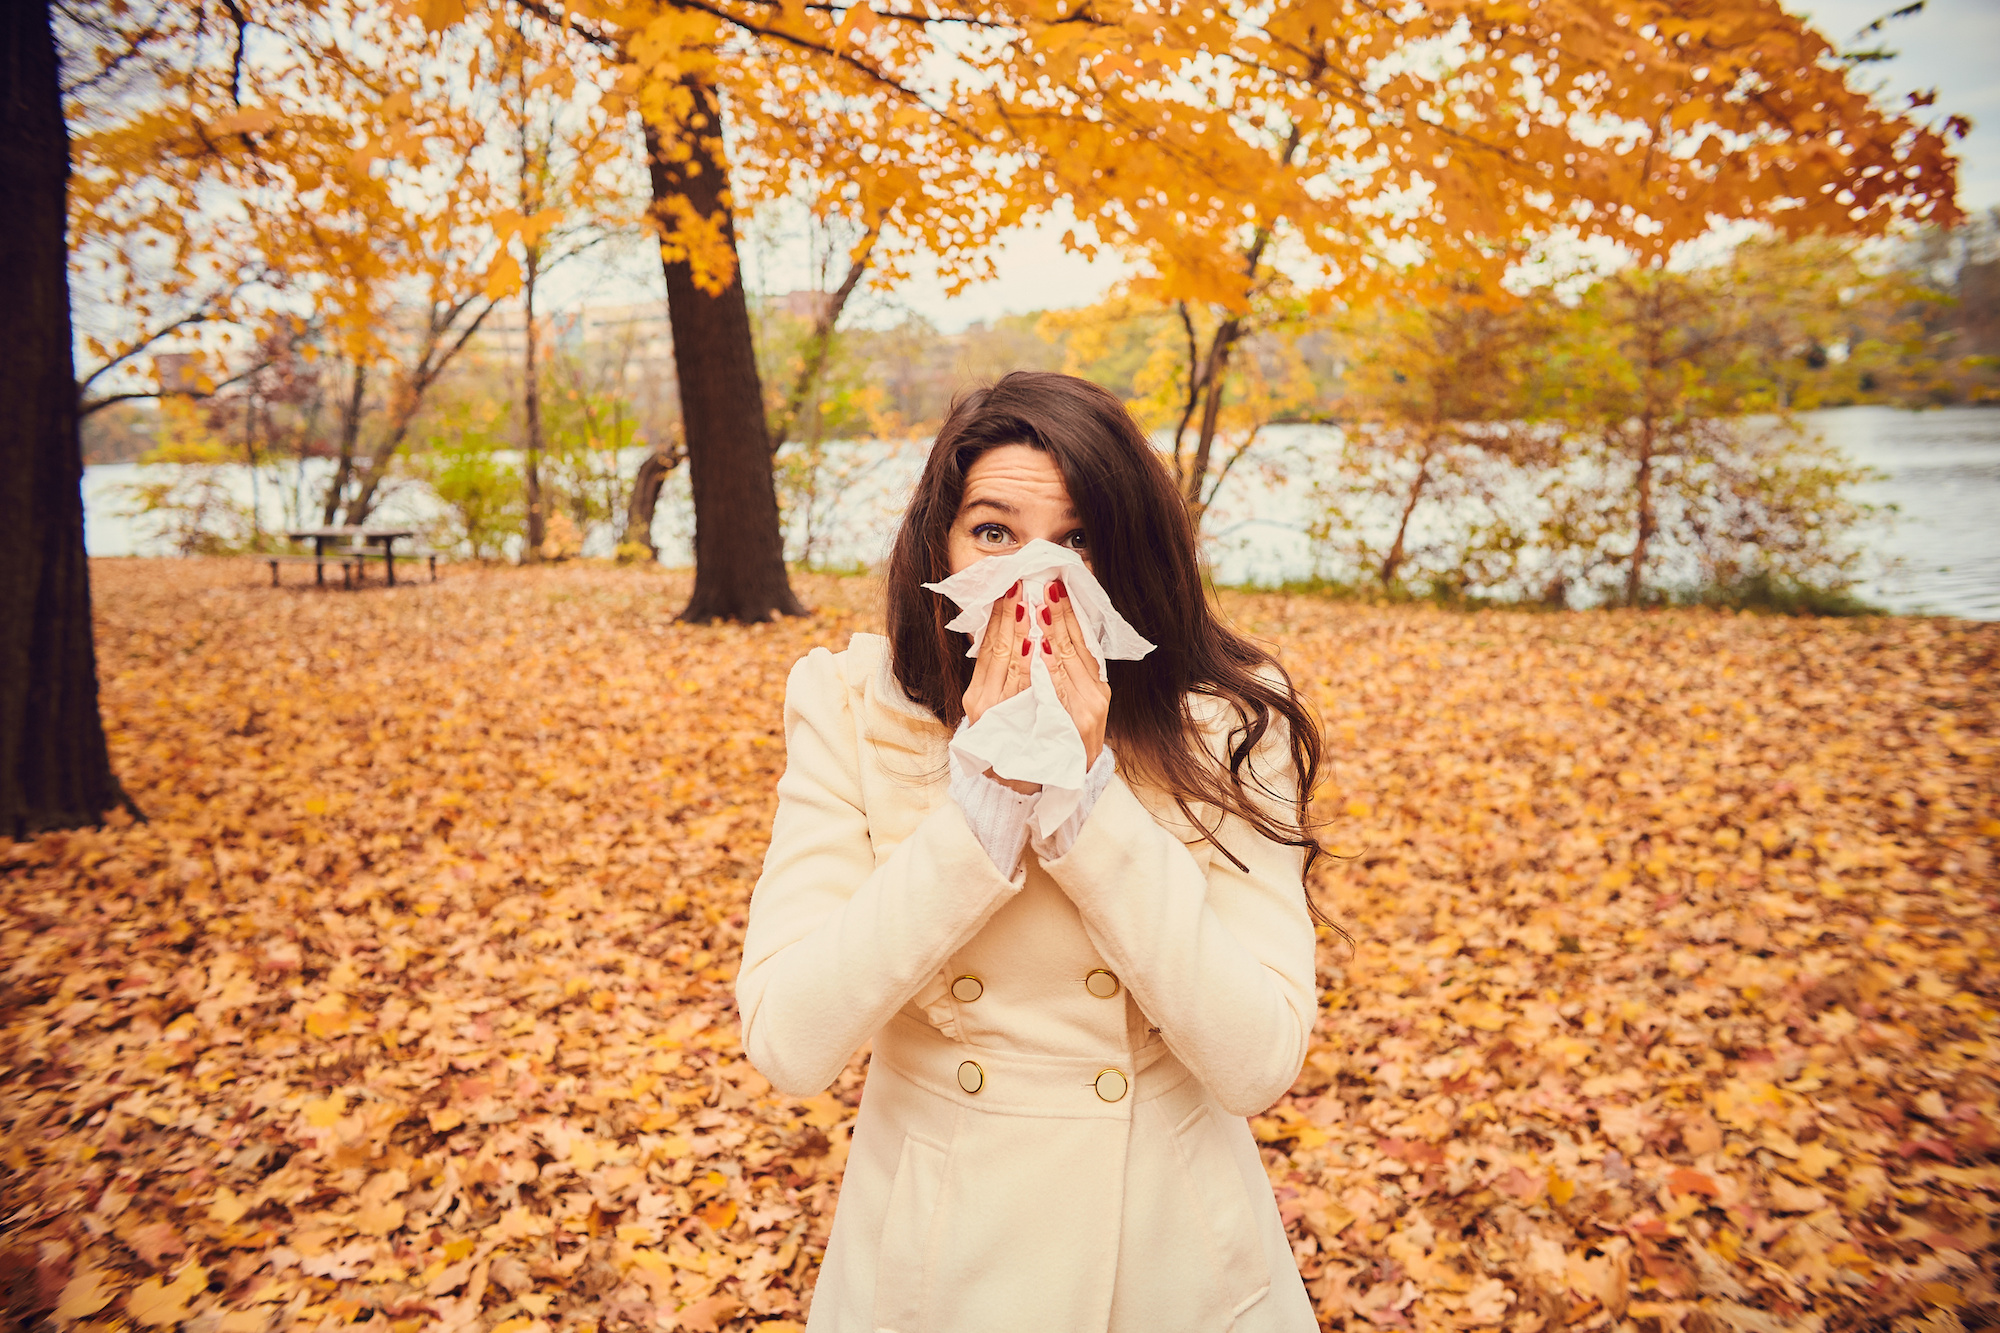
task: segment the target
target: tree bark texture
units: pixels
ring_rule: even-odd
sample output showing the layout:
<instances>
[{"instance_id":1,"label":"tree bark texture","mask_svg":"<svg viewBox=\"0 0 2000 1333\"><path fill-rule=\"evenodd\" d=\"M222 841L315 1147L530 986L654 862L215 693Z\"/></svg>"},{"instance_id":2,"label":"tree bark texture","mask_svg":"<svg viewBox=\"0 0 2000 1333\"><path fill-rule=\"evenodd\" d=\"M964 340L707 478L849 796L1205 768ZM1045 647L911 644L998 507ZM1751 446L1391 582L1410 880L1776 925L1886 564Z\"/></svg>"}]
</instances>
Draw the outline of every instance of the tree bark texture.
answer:
<instances>
[{"instance_id":1,"label":"tree bark texture","mask_svg":"<svg viewBox=\"0 0 2000 1333\"><path fill-rule=\"evenodd\" d=\"M0 218L14 295L0 306L0 400L7 408L0 419L0 530L0 837L23 839L43 830L98 824L111 807L130 804L112 772L99 709L81 488L82 462L67 275L66 199L69 153L58 83L58 61L47 0L20 0L0 10L0 176L9 182L11 203Z\"/></svg>"},{"instance_id":2,"label":"tree bark texture","mask_svg":"<svg viewBox=\"0 0 2000 1333\"><path fill-rule=\"evenodd\" d=\"M703 289L687 259L662 255L695 518L696 586L681 619L694 622L725 620L760 623L780 614L805 614L788 583L765 411L739 262L719 293ZM736 250L715 91L691 78L686 84L698 109L677 154L663 141L657 127L647 124L646 143L653 205L662 225L672 233L677 203L683 200L696 216L718 221L733 258Z\"/></svg>"}]
</instances>

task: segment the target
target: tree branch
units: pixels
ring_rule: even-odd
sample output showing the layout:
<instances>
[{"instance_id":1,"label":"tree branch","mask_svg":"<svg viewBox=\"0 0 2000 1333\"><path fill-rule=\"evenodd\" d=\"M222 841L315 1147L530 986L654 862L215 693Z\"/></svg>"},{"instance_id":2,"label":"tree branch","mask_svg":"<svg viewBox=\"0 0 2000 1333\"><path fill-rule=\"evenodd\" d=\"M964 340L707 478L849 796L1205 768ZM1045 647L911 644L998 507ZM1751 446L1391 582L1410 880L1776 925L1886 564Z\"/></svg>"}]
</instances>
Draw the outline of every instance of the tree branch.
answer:
<instances>
[{"instance_id":1,"label":"tree branch","mask_svg":"<svg viewBox=\"0 0 2000 1333\"><path fill-rule=\"evenodd\" d=\"M804 409L806 400L820 379L831 350L834 331L848 300L866 272L880 225L879 220L870 225L842 283L817 314L805 351L804 361L789 393L782 415L771 431L773 453L783 446Z\"/></svg>"},{"instance_id":2,"label":"tree branch","mask_svg":"<svg viewBox=\"0 0 2000 1333\"><path fill-rule=\"evenodd\" d=\"M273 364L273 358L267 358L232 376L217 382L208 390L175 390L159 389L125 392L79 402L78 415L80 420L119 402L153 399L176 396L200 400L214 397L223 389L247 379Z\"/></svg>"},{"instance_id":3,"label":"tree branch","mask_svg":"<svg viewBox=\"0 0 2000 1333\"><path fill-rule=\"evenodd\" d=\"M102 376L144 352L148 348L181 329L209 321L216 317L205 303L203 308L163 326L148 334L124 352L99 367L77 384L79 400L88 388Z\"/></svg>"}]
</instances>

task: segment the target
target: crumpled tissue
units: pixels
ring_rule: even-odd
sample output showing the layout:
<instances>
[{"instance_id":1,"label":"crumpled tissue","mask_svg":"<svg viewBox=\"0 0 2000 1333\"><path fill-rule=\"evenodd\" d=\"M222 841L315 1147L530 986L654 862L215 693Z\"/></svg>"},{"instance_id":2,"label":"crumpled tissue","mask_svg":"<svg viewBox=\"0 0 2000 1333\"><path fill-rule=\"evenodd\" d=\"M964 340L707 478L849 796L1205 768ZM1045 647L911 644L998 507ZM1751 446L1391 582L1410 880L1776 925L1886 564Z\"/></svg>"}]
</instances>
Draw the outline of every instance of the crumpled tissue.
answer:
<instances>
[{"instance_id":1,"label":"crumpled tissue","mask_svg":"<svg viewBox=\"0 0 2000 1333\"><path fill-rule=\"evenodd\" d=\"M1076 809L1082 798L1088 759L1081 734L1057 694L1040 644L1044 630L1038 612L1046 604L1048 584L1060 578L1073 606L1084 644L1096 663L1100 681L1108 681L1107 658L1140 659L1156 648L1123 619L1077 552L1037 538L1010 555L986 558L943 580L924 585L962 608L947 627L973 637L967 656L977 656L995 602L1018 580L1028 612L1026 620L1031 643L1029 688L988 709L976 723L961 729L951 748L982 771L988 768L1004 779L1041 784L1042 791L1032 819L1042 837L1049 837Z\"/></svg>"}]
</instances>

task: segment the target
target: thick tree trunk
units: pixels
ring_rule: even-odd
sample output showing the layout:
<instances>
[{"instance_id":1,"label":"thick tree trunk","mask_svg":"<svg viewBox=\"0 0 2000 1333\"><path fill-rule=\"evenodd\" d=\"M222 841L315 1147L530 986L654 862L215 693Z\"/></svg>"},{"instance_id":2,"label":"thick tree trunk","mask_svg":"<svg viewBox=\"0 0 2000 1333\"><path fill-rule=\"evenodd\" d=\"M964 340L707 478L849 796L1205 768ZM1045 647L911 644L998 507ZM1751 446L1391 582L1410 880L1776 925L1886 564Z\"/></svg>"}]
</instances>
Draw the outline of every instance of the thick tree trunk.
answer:
<instances>
[{"instance_id":1,"label":"thick tree trunk","mask_svg":"<svg viewBox=\"0 0 2000 1333\"><path fill-rule=\"evenodd\" d=\"M804 614L788 583L765 413L740 263L718 293L702 288L688 260L662 253L695 517L696 585L682 620L763 622L778 614ZM733 259L736 252L716 97L708 86L689 78L697 123L685 131L684 156L670 153L654 125L647 125L646 141L653 207L669 236L680 230L675 218L682 208L718 224Z\"/></svg>"},{"instance_id":2,"label":"thick tree trunk","mask_svg":"<svg viewBox=\"0 0 2000 1333\"><path fill-rule=\"evenodd\" d=\"M525 464L526 538L525 561L533 564L541 559L546 530L540 470L543 439L538 380L538 351L534 301L539 262L539 250L531 244L527 249L524 284L524 374Z\"/></svg>"},{"instance_id":3,"label":"thick tree trunk","mask_svg":"<svg viewBox=\"0 0 2000 1333\"><path fill-rule=\"evenodd\" d=\"M130 805L111 770L99 709L81 488L82 462L67 275L66 228L68 143L59 94L57 57L47 1L18 0L0 17L0 177L9 181L12 201L0 223L15 295L0 306L0 401L8 405L0 422L0 611L0 838L24 839L46 829L95 825L112 806Z\"/></svg>"}]
</instances>

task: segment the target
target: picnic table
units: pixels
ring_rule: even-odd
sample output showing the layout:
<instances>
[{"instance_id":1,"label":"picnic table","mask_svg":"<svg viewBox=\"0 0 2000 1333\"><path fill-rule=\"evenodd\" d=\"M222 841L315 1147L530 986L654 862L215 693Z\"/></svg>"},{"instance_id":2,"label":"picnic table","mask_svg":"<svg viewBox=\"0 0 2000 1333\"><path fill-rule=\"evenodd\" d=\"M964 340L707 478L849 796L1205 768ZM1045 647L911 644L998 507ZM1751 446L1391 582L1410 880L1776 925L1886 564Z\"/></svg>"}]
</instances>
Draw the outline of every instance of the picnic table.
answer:
<instances>
[{"instance_id":1,"label":"picnic table","mask_svg":"<svg viewBox=\"0 0 2000 1333\"><path fill-rule=\"evenodd\" d=\"M409 529L369 528L357 525L328 525L287 531L287 537L294 542L312 542L312 557L269 557L274 587L278 581L278 565L288 559L311 560L315 565L315 583L324 584L324 567L330 554L341 563L344 583L352 572L361 575L364 559L378 557L384 561L386 584L395 586L395 542L402 540L414 540L418 534ZM433 582L436 577L436 561L434 553L429 557Z\"/></svg>"}]
</instances>

